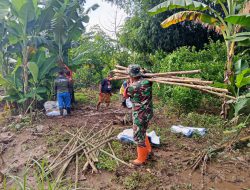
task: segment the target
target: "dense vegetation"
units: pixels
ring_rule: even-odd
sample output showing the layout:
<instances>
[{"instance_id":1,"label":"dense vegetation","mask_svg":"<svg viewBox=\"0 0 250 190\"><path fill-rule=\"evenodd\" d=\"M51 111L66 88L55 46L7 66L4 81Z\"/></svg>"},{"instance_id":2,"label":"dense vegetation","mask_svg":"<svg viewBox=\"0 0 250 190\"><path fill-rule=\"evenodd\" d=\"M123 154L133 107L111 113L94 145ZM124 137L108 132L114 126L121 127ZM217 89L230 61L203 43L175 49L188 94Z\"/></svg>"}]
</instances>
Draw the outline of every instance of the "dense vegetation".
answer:
<instances>
[{"instance_id":1,"label":"dense vegetation","mask_svg":"<svg viewBox=\"0 0 250 190\"><path fill-rule=\"evenodd\" d=\"M62 1L55 0L39 2L30 0L20 1L2 0L0 20L1 50L0 64L1 68L0 82L5 91L5 100L21 112L26 113L34 109L43 102L53 98L53 81L57 70L65 63L74 71L75 84L76 88L89 87L96 87L100 80L109 73L115 64L127 66L133 62L154 72L161 72L179 70L201 69L202 73L197 76L207 80L216 81L215 85L229 89L234 96L240 97L233 107L235 108L234 117L249 106L248 90L249 86L249 56L245 47L235 47L235 41L239 41L246 46L248 38L248 32L239 33L240 39L235 36L230 37L230 31L220 34L207 25L205 26L200 23L188 22L188 16L182 14L182 21L187 21L172 26L168 29L161 28L160 22L173 14L180 14L175 9L167 7L163 10L170 10L155 16L149 16L148 10L157 6L149 12L159 13L157 5L164 1L129 1L121 0L112 2L125 9L130 16L114 39L103 32L99 26L93 27L90 32L86 33L84 24L89 21L88 12L96 9L99 5L94 5L86 10L85 1L76 1L72 0ZM175 86L155 85L154 92L162 102L174 105L183 111L190 111L196 109L205 109L212 106L217 114L220 107L220 100L197 91ZM231 30L236 19L225 11L224 7L221 3L217 4L210 3L206 5L201 2L197 3L203 7L202 11L213 10L221 22L223 18ZM225 75L224 66L227 61L234 62L233 73L228 84L223 84ZM207 20L194 16L201 21L209 23L213 19L207 16ZM229 45L233 47L235 56L229 55ZM187 9L200 10L200 7L191 6ZM114 82L114 87L119 88L119 82ZM173 0L171 4L179 4ZM227 41L229 36L233 42ZM239 23L245 26L247 22Z\"/></svg>"}]
</instances>

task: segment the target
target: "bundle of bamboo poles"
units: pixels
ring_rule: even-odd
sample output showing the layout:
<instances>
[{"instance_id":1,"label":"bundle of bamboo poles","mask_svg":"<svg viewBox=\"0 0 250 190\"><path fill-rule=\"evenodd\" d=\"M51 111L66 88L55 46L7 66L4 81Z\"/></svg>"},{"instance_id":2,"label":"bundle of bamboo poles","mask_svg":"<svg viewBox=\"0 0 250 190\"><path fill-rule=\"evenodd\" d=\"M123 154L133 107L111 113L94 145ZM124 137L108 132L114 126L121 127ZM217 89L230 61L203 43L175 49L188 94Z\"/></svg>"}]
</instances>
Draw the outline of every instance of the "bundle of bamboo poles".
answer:
<instances>
[{"instance_id":1,"label":"bundle of bamboo poles","mask_svg":"<svg viewBox=\"0 0 250 190\"><path fill-rule=\"evenodd\" d=\"M203 92L212 94L216 95L220 97L224 97L235 100L236 98L227 94L230 92L226 89L218 88L210 86L209 85L213 84L213 81L206 81L199 78L181 77L176 75L179 75L196 74L201 72L201 70L180 71L169 72L163 73L149 73L144 70L141 72L143 73L143 77L147 78L147 80L154 82L165 84L174 85L191 88L194 89L199 90ZM124 80L129 78L127 71L127 68L119 65L115 65L116 69L115 69L111 72L114 73L114 77L110 80Z\"/></svg>"},{"instance_id":2,"label":"bundle of bamboo poles","mask_svg":"<svg viewBox=\"0 0 250 190\"><path fill-rule=\"evenodd\" d=\"M65 174L67 169L71 163L75 164L75 189L77 189L79 179L80 180L86 180L85 174L88 169L92 169L92 173L98 173L98 170L95 165L98 161L98 156L99 158L100 153L107 155L111 158L116 160L117 166L120 163L132 168L132 165L127 163L121 159L117 158L113 149L110 142L115 139L114 134L114 128L111 123L97 131L95 129L95 125L90 130L86 131L86 127L87 123L75 132L76 133L66 131L71 137L67 144L63 147L61 151L50 163L45 170L47 174L56 174L56 185L59 185ZM110 150L111 153L103 149L107 146ZM85 160L85 162L82 161Z\"/></svg>"}]
</instances>

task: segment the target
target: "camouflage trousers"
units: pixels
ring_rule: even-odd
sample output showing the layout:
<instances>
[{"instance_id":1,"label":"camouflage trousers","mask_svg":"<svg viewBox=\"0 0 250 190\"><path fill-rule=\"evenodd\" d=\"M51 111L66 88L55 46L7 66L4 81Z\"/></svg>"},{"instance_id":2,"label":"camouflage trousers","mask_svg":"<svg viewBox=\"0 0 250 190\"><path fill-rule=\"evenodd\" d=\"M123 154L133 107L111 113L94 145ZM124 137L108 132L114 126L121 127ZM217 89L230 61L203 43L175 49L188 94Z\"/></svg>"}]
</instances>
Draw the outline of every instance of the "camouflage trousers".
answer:
<instances>
[{"instance_id":1,"label":"camouflage trousers","mask_svg":"<svg viewBox=\"0 0 250 190\"><path fill-rule=\"evenodd\" d=\"M148 121L147 117L139 117L138 112L133 112L133 131L134 139L138 146L142 146L145 147L146 145L145 146L146 131L148 127L149 119Z\"/></svg>"}]
</instances>

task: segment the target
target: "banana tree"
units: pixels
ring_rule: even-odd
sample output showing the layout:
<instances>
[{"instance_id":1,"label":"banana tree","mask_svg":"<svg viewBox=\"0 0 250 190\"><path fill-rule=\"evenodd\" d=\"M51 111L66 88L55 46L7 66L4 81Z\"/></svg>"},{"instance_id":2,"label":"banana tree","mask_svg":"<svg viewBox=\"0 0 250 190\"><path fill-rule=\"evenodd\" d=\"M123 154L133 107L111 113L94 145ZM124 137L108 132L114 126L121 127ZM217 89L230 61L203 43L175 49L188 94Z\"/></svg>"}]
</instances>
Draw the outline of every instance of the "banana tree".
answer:
<instances>
[{"instance_id":1,"label":"banana tree","mask_svg":"<svg viewBox=\"0 0 250 190\"><path fill-rule=\"evenodd\" d=\"M53 33L53 39L55 43L55 49L57 49L59 63L67 62L68 52L71 46L71 41L76 40L84 33L85 29L84 23L89 23L89 18L88 14L90 10L95 10L99 5L95 4L85 11L83 7L85 2L86 1L70 0L59 1L57 0L52 0L44 10L44 15L49 14L52 16L51 22L48 22L47 25Z\"/></svg>"},{"instance_id":2,"label":"banana tree","mask_svg":"<svg viewBox=\"0 0 250 190\"><path fill-rule=\"evenodd\" d=\"M6 24L5 17L8 15L9 11L10 4L8 0L3 0L1 1L0 2L0 73L4 76L6 76L7 72L7 65L6 67L7 58L6 53L7 55L6 49L7 41L6 37L7 38Z\"/></svg>"},{"instance_id":3,"label":"banana tree","mask_svg":"<svg viewBox=\"0 0 250 190\"><path fill-rule=\"evenodd\" d=\"M37 6L37 1L35 0L11 0L10 3L10 16L8 19L7 25L7 29L9 33L9 41L11 45L19 45L20 47L22 58L23 80L23 90L24 94L28 94L28 62L30 46L30 42L33 37L33 36L37 35L36 30L35 32L34 24L36 21L40 13L40 11Z\"/></svg>"},{"instance_id":4,"label":"banana tree","mask_svg":"<svg viewBox=\"0 0 250 190\"><path fill-rule=\"evenodd\" d=\"M52 56L47 59L44 51L38 51L34 56L28 63L28 66L29 90L27 94L23 94L23 83L22 78L23 72L21 59L19 59L13 71L8 75L4 78L0 73L0 84L7 90L7 96L3 99L13 103L17 103L17 107L25 113L37 100L41 100L48 97L51 93L50 84L52 80L57 67L56 62L56 56ZM33 100L29 102L29 106L25 107L22 105L29 100Z\"/></svg>"},{"instance_id":5,"label":"banana tree","mask_svg":"<svg viewBox=\"0 0 250 190\"><path fill-rule=\"evenodd\" d=\"M185 9L188 11L181 11L171 16L161 23L162 28L166 28L172 25L185 21L193 21L204 25L210 29L214 29L222 34L225 39L236 34L239 28L238 26L229 22L225 20L224 16L237 15L243 7L243 6L246 1L222 0L217 0L211 1L215 4L219 4L223 12L219 12L210 6L204 3L198 1L190 0L168 0L156 6L149 11L150 14L153 15L161 13L165 11L176 9ZM233 74L232 70L234 53L235 45L235 41L225 41L227 49L227 62L225 65L225 83L231 83L231 79L233 78Z\"/></svg>"}]
</instances>

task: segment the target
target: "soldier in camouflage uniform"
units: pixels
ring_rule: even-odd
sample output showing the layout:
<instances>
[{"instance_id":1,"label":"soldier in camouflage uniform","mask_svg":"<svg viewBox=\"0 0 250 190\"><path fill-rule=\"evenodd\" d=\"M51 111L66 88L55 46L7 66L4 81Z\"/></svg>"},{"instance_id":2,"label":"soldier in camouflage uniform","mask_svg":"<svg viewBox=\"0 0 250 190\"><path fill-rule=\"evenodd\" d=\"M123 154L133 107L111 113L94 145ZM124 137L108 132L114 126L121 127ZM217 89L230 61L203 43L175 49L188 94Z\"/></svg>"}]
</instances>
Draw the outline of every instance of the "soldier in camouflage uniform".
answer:
<instances>
[{"instance_id":1,"label":"soldier in camouflage uniform","mask_svg":"<svg viewBox=\"0 0 250 190\"><path fill-rule=\"evenodd\" d=\"M138 157L136 160L132 161L133 164L138 165L144 164L149 154L151 154L152 149L147 136L146 135L146 131L148 127L148 124L150 120L153 116L152 91L152 82L149 81L143 78L140 71L140 66L138 65L130 65L128 69L128 73L130 77L130 83L126 89L124 95L126 97L130 97L133 104L132 111L133 109L132 115L133 113L133 123L134 139L137 144L137 151Z\"/></svg>"}]
</instances>

